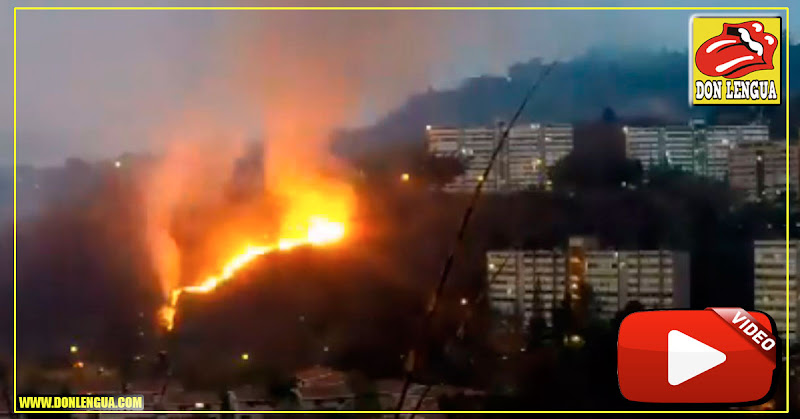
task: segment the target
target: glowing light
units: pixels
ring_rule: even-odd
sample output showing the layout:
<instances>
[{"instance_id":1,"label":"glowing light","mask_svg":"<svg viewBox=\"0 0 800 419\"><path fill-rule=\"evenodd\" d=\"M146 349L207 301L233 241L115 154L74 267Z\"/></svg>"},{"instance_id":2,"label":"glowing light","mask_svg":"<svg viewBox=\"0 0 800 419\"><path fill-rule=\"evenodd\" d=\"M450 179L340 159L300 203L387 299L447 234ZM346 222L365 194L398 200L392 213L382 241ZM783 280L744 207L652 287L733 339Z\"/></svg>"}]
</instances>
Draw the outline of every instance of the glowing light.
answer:
<instances>
[{"instance_id":1,"label":"glowing light","mask_svg":"<svg viewBox=\"0 0 800 419\"><path fill-rule=\"evenodd\" d=\"M345 231L345 227L343 223L339 222L332 222L320 217L311 217L307 240L310 244L321 245L331 243L339 240L344 237Z\"/></svg>"},{"instance_id":2,"label":"glowing light","mask_svg":"<svg viewBox=\"0 0 800 419\"><path fill-rule=\"evenodd\" d=\"M404 182L408 182L410 179L410 175L407 173L403 173L401 176L401 180Z\"/></svg>"},{"instance_id":3,"label":"glowing light","mask_svg":"<svg viewBox=\"0 0 800 419\"><path fill-rule=\"evenodd\" d=\"M305 235L300 237L288 237L279 239L276 243L267 245L248 245L226 263L222 267L218 274L209 276L198 284L181 287L171 290L169 300L165 305L160 308L158 315L161 324L168 332L174 328L174 321L180 297L185 293L194 294L204 294L212 291L222 284L234 278L237 272L260 256L277 251L288 251L297 247L309 245L314 246L322 246L339 241L345 236L346 230L344 223L330 220L322 216L310 216L306 224Z\"/></svg>"},{"instance_id":4,"label":"glowing light","mask_svg":"<svg viewBox=\"0 0 800 419\"><path fill-rule=\"evenodd\" d=\"M70 353L77 353L79 349L78 346L74 345L73 345L71 346L70 347Z\"/></svg>"},{"instance_id":5,"label":"glowing light","mask_svg":"<svg viewBox=\"0 0 800 419\"><path fill-rule=\"evenodd\" d=\"M80 369L84 368L84 363L81 361L79 361L73 364L73 368Z\"/></svg>"},{"instance_id":6,"label":"glowing light","mask_svg":"<svg viewBox=\"0 0 800 419\"><path fill-rule=\"evenodd\" d=\"M248 353L243 353L242 355L241 353L241 359L244 361L250 360L248 359L250 358Z\"/></svg>"},{"instance_id":7,"label":"glowing light","mask_svg":"<svg viewBox=\"0 0 800 419\"><path fill-rule=\"evenodd\" d=\"M120 168L122 164L121 161L117 160L114 164L115 168Z\"/></svg>"}]
</instances>

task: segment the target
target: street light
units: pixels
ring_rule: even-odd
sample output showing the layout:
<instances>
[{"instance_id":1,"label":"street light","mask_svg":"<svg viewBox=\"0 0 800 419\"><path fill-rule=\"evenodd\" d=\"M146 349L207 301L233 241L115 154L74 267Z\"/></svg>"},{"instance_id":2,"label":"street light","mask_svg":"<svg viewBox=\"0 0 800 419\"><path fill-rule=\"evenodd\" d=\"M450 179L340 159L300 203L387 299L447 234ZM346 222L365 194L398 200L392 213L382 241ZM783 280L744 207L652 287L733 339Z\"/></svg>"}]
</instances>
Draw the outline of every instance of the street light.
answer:
<instances>
[{"instance_id":1,"label":"street light","mask_svg":"<svg viewBox=\"0 0 800 419\"><path fill-rule=\"evenodd\" d=\"M241 359L244 361L248 361L249 359L250 358L248 353L242 353L241 355Z\"/></svg>"},{"instance_id":2,"label":"street light","mask_svg":"<svg viewBox=\"0 0 800 419\"><path fill-rule=\"evenodd\" d=\"M77 345L71 345L70 348L70 353L77 353L79 349Z\"/></svg>"},{"instance_id":3,"label":"street light","mask_svg":"<svg viewBox=\"0 0 800 419\"><path fill-rule=\"evenodd\" d=\"M410 175L407 173L402 173L401 178L402 181L404 182L408 182L410 179Z\"/></svg>"}]
</instances>

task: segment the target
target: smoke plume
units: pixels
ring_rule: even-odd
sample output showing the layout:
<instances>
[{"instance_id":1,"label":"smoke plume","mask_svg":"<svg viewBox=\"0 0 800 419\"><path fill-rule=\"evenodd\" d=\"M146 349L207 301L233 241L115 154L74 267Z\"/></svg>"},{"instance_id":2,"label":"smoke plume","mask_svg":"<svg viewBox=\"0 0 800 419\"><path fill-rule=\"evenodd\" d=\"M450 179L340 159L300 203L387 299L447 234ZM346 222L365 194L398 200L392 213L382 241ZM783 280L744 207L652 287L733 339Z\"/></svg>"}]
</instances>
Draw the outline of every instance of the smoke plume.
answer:
<instances>
[{"instance_id":1,"label":"smoke plume","mask_svg":"<svg viewBox=\"0 0 800 419\"><path fill-rule=\"evenodd\" d=\"M411 93L426 88L433 74L429 63L446 61L447 41L441 37L446 21L442 13L398 12L282 12L240 13L221 20L220 38L211 46L220 66L216 78L207 80L195 94L199 96L237 97L241 114L230 119L230 111L178 118L166 131L171 140L146 188L148 221L147 234L153 266L167 298L171 289L187 281L182 262L183 250L175 234L175 219L182 209L220 201L224 196L224 185L247 129L258 132L264 147L264 196L278 204L269 207L280 214L263 214L280 220L278 230L281 237L291 237L307 226L310 217L322 214L332 219L345 221L353 215L355 204L354 193L347 179L350 173L328 153L332 130L357 123L368 114L381 114L397 104ZM242 229L230 235L249 241L262 237L247 223L226 223L225 229ZM245 126L229 126L248 119ZM164 130L155 130L154 135L164 135Z\"/></svg>"}]
</instances>

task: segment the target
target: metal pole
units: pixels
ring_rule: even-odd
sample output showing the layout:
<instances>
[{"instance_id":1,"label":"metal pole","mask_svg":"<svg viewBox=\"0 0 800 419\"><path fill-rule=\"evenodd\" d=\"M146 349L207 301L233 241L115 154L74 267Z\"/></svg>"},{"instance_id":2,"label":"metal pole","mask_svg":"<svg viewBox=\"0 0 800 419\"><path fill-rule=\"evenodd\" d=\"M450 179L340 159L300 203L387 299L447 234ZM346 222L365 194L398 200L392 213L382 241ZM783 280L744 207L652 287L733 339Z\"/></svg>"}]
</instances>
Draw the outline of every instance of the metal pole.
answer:
<instances>
[{"instance_id":1,"label":"metal pole","mask_svg":"<svg viewBox=\"0 0 800 419\"><path fill-rule=\"evenodd\" d=\"M438 303L441 298L446 283L455 260L455 254L464 239L468 225L481 194L484 182L488 177L496 159L507 139L511 129L514 125L534 93L558 62L554 60L542 73L538 79L530 86L518 108L506 127L497 145L494 149L489 161L477 183L468 206L464 213L457 233L455 242L446 260L433 295L426 310L423 324L420 330L419 340L426 339L430 328L430 322L438 307ZM403 405L415 367L414 348L409 354L404 383L398 403L397 411ZM394 418L399 419L399 412ZM419 344L417 348L423 346Z\"/></svg>"}]
</instances>

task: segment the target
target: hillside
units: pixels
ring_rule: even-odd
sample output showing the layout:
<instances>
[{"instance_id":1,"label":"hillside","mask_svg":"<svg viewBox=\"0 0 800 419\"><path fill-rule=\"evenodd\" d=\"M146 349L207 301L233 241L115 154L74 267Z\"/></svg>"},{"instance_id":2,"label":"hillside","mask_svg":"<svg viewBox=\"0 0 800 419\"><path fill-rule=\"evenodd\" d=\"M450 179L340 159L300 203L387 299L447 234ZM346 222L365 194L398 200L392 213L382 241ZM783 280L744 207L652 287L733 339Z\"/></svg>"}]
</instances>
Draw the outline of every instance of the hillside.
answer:
<instances>
[{"instance_id":1,"label":"hillside","mask_svg":"<svg viewBox=\"0 0 800 419\"><path fill-rule=\"evenodd\" d=\"M521 117L521 121L578 122L597 119L605 107L611 107L623 121L648 121L652 123L684 123L690 116L705 117L714 122L729 123L756 115L759 112L740 107L726 108L707 107L690 111L687 94L687 56L685 52L663 51L622 51L611 48L593 48L583 55L558 64L536 94ZM391 112L372 126L339 134L335 146L337 151L347 154L389 142L415 142L421 140L425 125L463 125L486 124L512 115L523 94L548 64L539 58L509 66L506 76L483 76L466 79L457 88L446 90L429 90L410 97L404 105ZM782 135L784 110L774 107L764 109L765 116L771 117L774 135ZM790 68L800 68L800 43L790 47ZM796 92L800 86L800 78L794 76L790 81L790 92ZM796 105L792 111L793 125L798 124Z\"/></svg>"}]
</instances>

